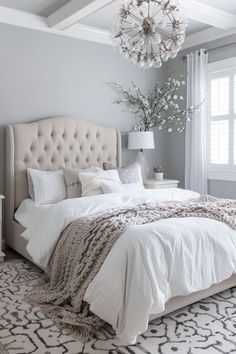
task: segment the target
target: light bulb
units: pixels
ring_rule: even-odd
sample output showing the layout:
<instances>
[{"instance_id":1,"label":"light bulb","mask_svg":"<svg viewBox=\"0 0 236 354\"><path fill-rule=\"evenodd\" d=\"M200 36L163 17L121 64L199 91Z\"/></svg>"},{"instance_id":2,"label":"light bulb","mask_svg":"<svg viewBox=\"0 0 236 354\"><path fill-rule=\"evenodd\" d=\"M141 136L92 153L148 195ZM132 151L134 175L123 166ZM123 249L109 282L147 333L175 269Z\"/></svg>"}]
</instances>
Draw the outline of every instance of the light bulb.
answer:
<instances>
[{"instance_id":1,"label":"light bulb","mask_svg":"<svg viewBox=\"0 0 236 354\"><path fill-rule=\"evenodd\" d=\"M161 56L161 57L163 61L167 61L169 59L170 55L170 53L168 52L163 52Z\"/></svg>"}]
</instances>

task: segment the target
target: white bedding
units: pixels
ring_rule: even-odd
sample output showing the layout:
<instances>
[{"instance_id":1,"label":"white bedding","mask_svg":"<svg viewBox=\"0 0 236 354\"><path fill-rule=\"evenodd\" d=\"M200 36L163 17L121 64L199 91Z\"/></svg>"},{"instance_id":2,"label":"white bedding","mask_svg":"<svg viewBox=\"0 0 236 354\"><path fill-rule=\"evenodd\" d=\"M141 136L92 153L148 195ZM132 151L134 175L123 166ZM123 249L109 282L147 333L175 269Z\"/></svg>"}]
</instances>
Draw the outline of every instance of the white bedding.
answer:
<instances>
[{"instance_id":1,"label":"white bedding","mask_svg":"<svg viewBox=\"0 0 236 354\"><path fill-rule=\"evenodd\" d=\"M180 295L184 295L209 287L230 277L236 270L236 232L225 224L211 219L199 218L180 218L161 220L157 222L128 228L124 234L120 237L113 247L100 270L87 289L84 299L90 304L91 311L112 325L116 332L116 343L121 345L135 343L138 335L147 329L149 316L163 311L169 298ZM148 201L186 200L200 196L196 193L179 189L166 189L161 190L145 190L138 195L112 194L65 200L50 207L39 217L36 223L25 231L23 236L29 240L27 249L34 261L42 266L46 267L60 234L69 223L79 217L93 214L110 208L136 205Z\"/></svg>"},{"instance_id":2,"label":"white bedding","mask_svg":"<svg viewBox=\"0 0 236 354\"><path fill-rule=\"evenodd\" d=\"M39 218L40 220L42 212L44 216L44 210L51 206L51 204L46 204L42 205L35 203L32 199L28 198L24 200L23 200L14 215L16 221L18 221L23 227L28 228L32 226L34 226Z\"/></svg>"}]
</instances>

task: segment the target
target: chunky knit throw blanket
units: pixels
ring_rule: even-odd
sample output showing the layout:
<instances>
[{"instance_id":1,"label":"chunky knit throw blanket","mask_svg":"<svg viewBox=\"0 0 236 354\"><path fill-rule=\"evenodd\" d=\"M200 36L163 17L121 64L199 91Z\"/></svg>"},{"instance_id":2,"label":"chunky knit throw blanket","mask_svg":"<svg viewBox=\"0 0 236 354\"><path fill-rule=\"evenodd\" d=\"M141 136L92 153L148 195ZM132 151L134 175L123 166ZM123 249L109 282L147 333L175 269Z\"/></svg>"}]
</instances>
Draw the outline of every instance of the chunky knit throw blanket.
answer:
<instances>
[{"instance_id":1,"label":"chunky knit throw blanket","mask_svg":"<svg viewBox=\"0 0 236 354\"><path fill-rule=\"evenodd\" d=\"M62 233L50 262L48 269L48 279L41 282L26 296L26 301L40 306L44 312L54 320L58 327L67 329L79 339L84 342L88 340L95 332L99 328L103 325L103 321L89 311L89 305L83 301L84 296L87 288L99 270L108 254L115 242L124 232L129 227L133 225L139 225L149 223L168 218L185 217L198 217L211 218L228 224L231 228L236 229L236 201L218 199L208 196L203 196L197 199L187 202L170 202L162 203L142 204L132 208L115 209L104 212L99 215L78 219L72 222Z\"/></svg>"}]
</instances>

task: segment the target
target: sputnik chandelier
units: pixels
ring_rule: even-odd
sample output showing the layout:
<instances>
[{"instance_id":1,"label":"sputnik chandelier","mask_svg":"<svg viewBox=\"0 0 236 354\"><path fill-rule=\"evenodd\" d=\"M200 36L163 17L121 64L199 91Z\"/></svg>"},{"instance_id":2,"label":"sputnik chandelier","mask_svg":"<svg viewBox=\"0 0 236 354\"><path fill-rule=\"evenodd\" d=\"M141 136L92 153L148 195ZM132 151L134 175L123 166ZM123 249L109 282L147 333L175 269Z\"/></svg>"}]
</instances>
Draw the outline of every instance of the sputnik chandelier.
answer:
<instances>
[{"instance_id":1,"label":"sputnik chandelier","mask_svg":"<svg viewBox=\"0 0 236 354\"><path fill-rule=\"evenodd\" d=\"M121 53L123 55L137 65L144 68L153 67L161 67L163 61L166 61L170 58L175 58L185 38L185 30L186 24L182 13L176 0L126 0L122 6L115 22L113 38Z\"/></svg>"}]
</instances>

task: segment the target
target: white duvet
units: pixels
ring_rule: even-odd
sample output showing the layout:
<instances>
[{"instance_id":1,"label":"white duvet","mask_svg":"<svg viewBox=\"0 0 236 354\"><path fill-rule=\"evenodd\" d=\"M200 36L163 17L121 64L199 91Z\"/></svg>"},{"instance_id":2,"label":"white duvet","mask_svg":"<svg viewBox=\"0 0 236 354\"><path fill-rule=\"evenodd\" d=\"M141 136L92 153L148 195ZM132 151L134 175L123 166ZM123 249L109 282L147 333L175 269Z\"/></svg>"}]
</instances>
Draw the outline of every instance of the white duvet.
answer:
<instances>
[{"instance_id":1,"label":"white duvet","mask_svg":"<svg viewBox=\"0 0 236 354\"><path fill-rule=\"evenodd\" d=\"M164 311L166 302L172 297L186 294L207 288L230 277L236 270L236 233L228 225L211 219L201 218L180 218L161 220L157 222L128 228L115 244L105 260L102 267L87 289L84 299L90 304L90 310L104 320L112 325L116 332L116 343L124 345L135 343L138 335L147 329L149 316ZM26 230L22 236L29 240L27 249L34 261L42 267L46 267L62 231L69 223L78 218L112 208L136 205L148 201L186 200L198 197L198 193L177 189L147 190L140 192L139 196L122 194L112 194L65 200L49 207L36 218L34 224Z\"/></svg>"}]
</instances>

